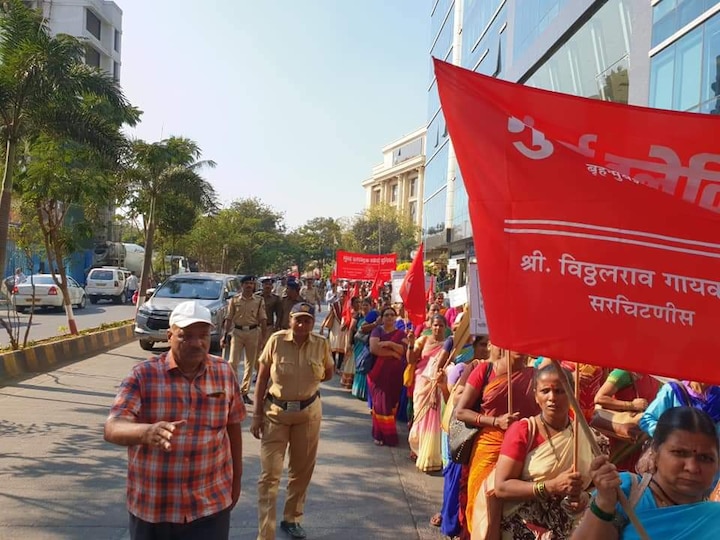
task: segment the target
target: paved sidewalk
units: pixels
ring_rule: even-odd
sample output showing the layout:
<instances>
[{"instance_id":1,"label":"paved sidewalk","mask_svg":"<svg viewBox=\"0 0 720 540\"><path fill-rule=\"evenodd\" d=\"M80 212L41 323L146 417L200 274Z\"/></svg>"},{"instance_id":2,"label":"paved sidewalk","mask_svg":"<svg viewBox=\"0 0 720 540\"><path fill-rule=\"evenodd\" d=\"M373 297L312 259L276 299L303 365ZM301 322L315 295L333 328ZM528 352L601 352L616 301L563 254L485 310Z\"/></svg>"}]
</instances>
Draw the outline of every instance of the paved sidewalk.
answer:
<instances>
[{"instance_id":1,"label":"paved sidewalk","mask_svg":"<svg viewBox=\"0 0 720 540\"><path fill-rule=\"evenodd\" d=\"M0 388L0 540L90 539L95 540L128 538L125 492L126 450L103 442L102 426L118 384L134 363L146 357L137 344L133 343L105 354ZM409 452L406 444L394 449L372 445L368 407L340 387L335 379L322 387L324 416L318 462L309 494L304 525L310 539L364 539L393 540L442 538L438 530L429 526L428 521L441 503L442 477L420 474L408 458ZM249 419L245 421L243 495L232 515L231 539L256 539L256 483L259 472L259 442L249 435ZM401 426L401 440L406 440L407 431ZM282 516L282 495L277 505ZM286 537L278 529L278 540Z\"/></svg>"}]
</instances>

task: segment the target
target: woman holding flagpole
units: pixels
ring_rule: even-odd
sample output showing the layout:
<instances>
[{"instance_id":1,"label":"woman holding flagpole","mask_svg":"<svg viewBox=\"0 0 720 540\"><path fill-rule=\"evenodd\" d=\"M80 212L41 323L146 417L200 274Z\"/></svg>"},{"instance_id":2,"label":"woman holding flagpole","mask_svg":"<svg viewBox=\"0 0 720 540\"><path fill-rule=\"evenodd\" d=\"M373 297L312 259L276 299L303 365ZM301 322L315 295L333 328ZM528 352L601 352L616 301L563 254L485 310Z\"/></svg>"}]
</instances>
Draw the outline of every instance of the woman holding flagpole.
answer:
<instances>
[{"instance_id":1,"label":"woman holding flagpole","mask_svg":"<svg viewBox=\"0 0 720 540\"><path fill-rule=\"evenodd\" d=\"M402 386L402 379L408 346L412 347L414 343L414 334L408 337L405 331L396 328L395 323L397 314L393 308L387 307L381 311L381 324L372 331L369 342L370 351L376 358L375 362L367 377L369 394L372 402L372 434L375 444L380 445L395 446L399 443L395 417L400 398Z\"/></svg>"},{"instance_id":2,"label":"woman holding flagpole","mask_svg":"<svg viewBox=\"0 0 720 540\"><path fill-rule=\"evenodd\" d=\"M524 354L507 351L494 345L490 345L490 361L481 363L472 371L457 405L456 418L466 424L479 427L480 431L475 439L469 465L463 468L460 497L460 520L463 526L468 532L472 532L473 522L473 509L476 502L476 497L484 481L493 469L498 458L505 431L519 418L536 415L538 407L532 396L533 368L526 366L527 358ZM510 394L512 394L514 406L511 412L508 407ZM509 386L508 377L512 382Z\"/></svg>"},{"instance_id":3,"label":"woman holding flagpole","mask_svg":"<svg viewBox=\"0 0 720 540\"><path fill-rule=\"evenodd\" d=\"M356 328L355 339L353 345L353 359L354 361L361 357L369 346L369 340L371 332L378 324L378 312L372 309L372 301L368 298L361 300L361 306L359 318L356 324ZM355 370L351 394L362 401L367 401L367 375L366 373Z\"/></svg>"},{"instance_id":4,"label":"woman holding flagpole","mask_svg":"<svg viewBox=\"0 0 720 540\"><path fill-rule=\"evenodd\" d=\"M418 338L413 348L408 351L408 361L415 369L413 399L414 416L408 439L411 450L416 456L416 466L422 472L434 472L442 470L440 415L440 407L443 396L441 378L444 379L444 372L437 367L444 346L447 323L444 317L438 314L431 319L431 335Z\"/></svg>"},{"instance_id":5,"label":"woman holding flagpole","mask_svg":"<svg viewBox=\"0 0 720 540\"><path fill-rule=\"evenodd\" d=\"M494 483L494 495L487 504L488 530L495 531L499 528L503 540L533 540L551 532L554 540L569 538L574 526L590 500L584 491L590 483L590 464L593 457L591 444L583 434L575 434L569 414L570 402L561 378L571 376L559 371L554 363L536 371L534 383L534 397L540 408L540 414L515 423L508 430L503 441L493 478L488 478L488 484Z\"/></svg>"}]
</instances>

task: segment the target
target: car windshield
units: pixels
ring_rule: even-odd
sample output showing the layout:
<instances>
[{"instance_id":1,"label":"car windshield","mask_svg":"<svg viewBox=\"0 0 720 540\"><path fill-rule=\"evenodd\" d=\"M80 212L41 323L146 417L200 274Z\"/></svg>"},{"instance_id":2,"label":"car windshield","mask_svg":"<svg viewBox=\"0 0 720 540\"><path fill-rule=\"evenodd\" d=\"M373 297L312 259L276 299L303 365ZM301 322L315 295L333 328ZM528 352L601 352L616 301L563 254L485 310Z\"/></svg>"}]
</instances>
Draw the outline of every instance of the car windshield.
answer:
<instances>
[{"instance_id":1,"label":"car windshield","mask_svg":"<svg viewBox=\"0 0 720 540\"><path fill-rule=\"evenodd\" d=\"M114 280L114 274L112 270L93 270L89 276L89 279L102 280Z\"/></svg>"},{"instance_id":2,"label":"car windshield","mask_svg":"<svg viewBox=\"0 0 720 540\"><path fill-rule=\"evenodd\" d=\"M156 292L154 296L160 298L180 298L210 300L219 299L222 289L222 282L219 280L206 279L208 280L196 279L172 279L163 284Z\"/></svg>"}]
</instances>

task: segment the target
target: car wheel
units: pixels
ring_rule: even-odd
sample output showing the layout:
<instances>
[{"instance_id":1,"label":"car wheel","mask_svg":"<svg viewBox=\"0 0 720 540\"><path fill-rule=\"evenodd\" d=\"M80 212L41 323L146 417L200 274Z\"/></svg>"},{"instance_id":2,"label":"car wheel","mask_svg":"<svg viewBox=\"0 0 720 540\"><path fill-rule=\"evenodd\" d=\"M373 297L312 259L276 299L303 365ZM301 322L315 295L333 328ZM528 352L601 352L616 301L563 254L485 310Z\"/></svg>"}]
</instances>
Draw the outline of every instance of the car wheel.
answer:
<instances>
[{"instance_id":1,"label":"car wheel","mask_svg":"<svg viewBox=\"0 0 720 540\"><path fill-rule=\"evenodd\" d=\"M95 303L96 305L98 301L97 298L93 297L90 297L90 303L94 305Z\"/></svg>"},{"instance_id":2,"label":"car wheel","mask_svg":"<svg viewBox=\"0 0 720 540\"><path fill-rule=\"evenodd\" d=\"M86 306L86 296L83 294L81 297L80 301L77 306L77 310L78 308L80 310L85 308Z\"/></svg>"},{"instance_id":3,"label":"car wheel","mask_svg":"<svg viewBox=\"0 0 720 540\"><path fill-rule=\"evenodd\" d=\"M15 309L17 313L24 313L26 312L26 308L24 307L16 306Z\"/></svg>"},{"instance_id":4,"label":"car wheel","mask_svg":"<svg viewBox=\"0 0 720 540\"><path fill-rule=\"evenodd\" d=\"M118 304L123 304L124 302L124 294L120 294L113 297L113 303Z\"/></svg>"},{"instance_id":5,"label":"car wheel","mask_svg":"<svg viewBox=\"0 0 720 540\"><path fill-rule=\"evenodd\" d=\"M154 342L147 340L140 339L139 342L141 348L146 351L150 351L153 349L154 343Z\"/></svg>"}]
</instances>

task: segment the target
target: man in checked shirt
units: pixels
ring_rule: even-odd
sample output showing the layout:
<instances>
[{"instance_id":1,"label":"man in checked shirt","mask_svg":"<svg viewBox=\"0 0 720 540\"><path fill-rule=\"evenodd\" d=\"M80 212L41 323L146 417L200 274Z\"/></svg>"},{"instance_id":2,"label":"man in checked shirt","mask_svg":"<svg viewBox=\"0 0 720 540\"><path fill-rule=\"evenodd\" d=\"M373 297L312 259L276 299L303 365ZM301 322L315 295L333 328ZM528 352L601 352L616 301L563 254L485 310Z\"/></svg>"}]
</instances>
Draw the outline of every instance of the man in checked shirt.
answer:
<instances>
[{"instance_id":1,"label":"man in checked shirt","mask_svg":"<svg viewBox=\"0 0 720 540\"><path fill-rule=\"evenodd\" d=\"M193 301L180 303L171 313L168 333L170 351L136 364L131 373L122 383L105 425L105 441L128 447L127 495L130 537L134 540L155 539L227 539L229 535L230 512L240 498L242 469L241 423L246 414L238 383L229 363L208 354L212 319L208 309Z\"/></svg>"}]
</instances>

